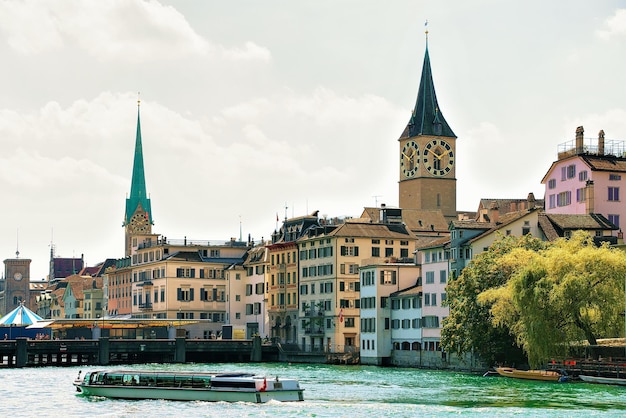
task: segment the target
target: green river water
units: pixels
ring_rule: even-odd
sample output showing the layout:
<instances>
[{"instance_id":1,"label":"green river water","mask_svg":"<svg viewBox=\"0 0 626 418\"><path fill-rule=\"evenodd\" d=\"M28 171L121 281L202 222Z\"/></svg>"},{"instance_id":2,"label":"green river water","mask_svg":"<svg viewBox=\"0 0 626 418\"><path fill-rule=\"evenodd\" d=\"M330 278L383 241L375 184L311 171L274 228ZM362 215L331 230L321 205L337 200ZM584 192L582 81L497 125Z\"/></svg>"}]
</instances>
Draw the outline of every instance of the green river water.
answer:
<instances>
[{"instance_id":1,"label":"green river water","mask_svg":"<svg viewBox=\"0 0 626 418\"><path fill-rule=\"evenodd\" d=\"M345 366L268 363L252 364L207 364L161 365L154 364L127 366L123 368L207 371L251 371L265 374L269 377L277 376L297 378L304 389L305 402L286 403L272 402L267 404L188 402L179 402L156 400L132 401L85 397L76 393L72 383L79 370L93 370L97 367L87 367L0 369L0 417L250 417L440 417L444 416L497 417L555 417L626 416L626 388L582 383L558 383L525 381L460 373L401 368L384 368L365 366Z\"/></svg>"}]
</instances>

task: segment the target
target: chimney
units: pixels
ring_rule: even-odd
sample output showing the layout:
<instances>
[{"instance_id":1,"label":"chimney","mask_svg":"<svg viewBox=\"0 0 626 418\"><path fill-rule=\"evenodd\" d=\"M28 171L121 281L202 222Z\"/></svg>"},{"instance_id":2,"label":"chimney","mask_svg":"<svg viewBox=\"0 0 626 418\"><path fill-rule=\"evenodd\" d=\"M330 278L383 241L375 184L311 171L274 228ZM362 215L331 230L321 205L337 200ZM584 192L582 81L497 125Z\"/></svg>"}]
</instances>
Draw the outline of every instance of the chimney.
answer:
<instances>
[{"instance_id":1,"label":"chimney","mask_svg":"<svg viewBox=\"0 0 626 418\"><path fill-rule=\"evenodd\" d=\"M588 214L595 213L594 190L594 184L593 180L587 180L585 190L586 188L586 213Z\"/></svg>"},{"instance_id":2,"label":"chimney","mask_svg":"<svg viewBox=\"0 0 626 418\"><path fill-rule=\"evenodd\" d=\"M493 201L490 206L489 211L489 216L491 219L493 223L498 223L499 219L499 207L496 201Z\"/></svg>"},{"instance_id":3,"label":"chimney","mask_svg":"<svg viewBox=\"0 0 626 418\"><path fill-rule=\"evenodd\" d=\"M600 155L604 155L605 153L605 134L603 130L600 130L598 134L598 154Z\"/></svg>"},{"instance_id":4,"label":"chimney","mask_svg":"<svg viewBox=\"0 0 626 418\"><path fill-rule=\"evenodd\" d=\"M576 130L576 141L575 146L576 154L580 154L583 152L584 144L583 138L584 134L584 130L583 126L579 126Z\"/></svg>"}]
</instances>

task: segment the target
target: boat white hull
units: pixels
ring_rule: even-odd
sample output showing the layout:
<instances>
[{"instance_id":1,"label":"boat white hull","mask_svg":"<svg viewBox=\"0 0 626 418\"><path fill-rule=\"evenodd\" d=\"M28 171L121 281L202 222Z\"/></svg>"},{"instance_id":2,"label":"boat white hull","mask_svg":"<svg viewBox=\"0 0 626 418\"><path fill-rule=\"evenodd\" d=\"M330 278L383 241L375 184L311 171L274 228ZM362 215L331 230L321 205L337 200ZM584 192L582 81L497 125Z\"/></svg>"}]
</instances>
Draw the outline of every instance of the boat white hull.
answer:
<instances>
[{"instance_id":1,"label":"boat white hull","mask_svg":"<svg viewBox=\"0 0 626 418\"><path fill-rule=\"evenodd\" d=\"M83 377L78 376L73 383L77 390L85 395L124 399L159 399L184 401L239 402L264 403L273 400L285 402L290 401L303 401L303 391L295 379L269 379L249 373L210 373L164 372L121 370L100 370L86 373Z\"/></svg>"},{"instance_id":2,"label":"boat white hull","mask_svg":"<svg viewBox=\"0 0 626 418\"><path fill-rule=\"evenodd\" d=\"M579 375L579 378L585 382L592 383L608 384L615 385L619 385L626 386L626 378L615 378L603 377L584 375Z\"/></svg>"},{"instance_id":3,"label":"boat white hull","mask_svg":"<svg viewBox=\"0 0 626 418\"><path fill-rule=\"evenodd\" d=\"M100 386L87 386L78 384L77 389L84 394L90 396L99 396L111 398L128 399L159 399L189 401L211 401L265 403L271 400L282 401L303 401L303 395L302 390L292 390L270 391L261 392L254 390L245 391L241 390L234 391L230 390L214 389L197 389L187 388L183 389L173 388L120 387L99 385Z\"/></svg>"}]
</instances>

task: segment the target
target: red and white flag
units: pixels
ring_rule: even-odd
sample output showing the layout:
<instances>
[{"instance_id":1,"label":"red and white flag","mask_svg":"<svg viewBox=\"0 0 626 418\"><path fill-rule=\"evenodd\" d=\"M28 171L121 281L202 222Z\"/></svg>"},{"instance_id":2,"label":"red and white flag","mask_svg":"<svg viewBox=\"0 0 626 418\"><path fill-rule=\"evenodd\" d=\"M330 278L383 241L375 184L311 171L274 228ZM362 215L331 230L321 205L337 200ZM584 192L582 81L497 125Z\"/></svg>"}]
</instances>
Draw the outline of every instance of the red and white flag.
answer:
<instances>
[{"instance_id":1,"label":"red and white flag","mask_svg":"<svg viewBox=\"0 0 626 418\"><path fill-rule=\"evenodd\" d=\"M340 309L339 316L339 322L342 323L343 321L343 309Z\"/></svg>"}]
</instances>

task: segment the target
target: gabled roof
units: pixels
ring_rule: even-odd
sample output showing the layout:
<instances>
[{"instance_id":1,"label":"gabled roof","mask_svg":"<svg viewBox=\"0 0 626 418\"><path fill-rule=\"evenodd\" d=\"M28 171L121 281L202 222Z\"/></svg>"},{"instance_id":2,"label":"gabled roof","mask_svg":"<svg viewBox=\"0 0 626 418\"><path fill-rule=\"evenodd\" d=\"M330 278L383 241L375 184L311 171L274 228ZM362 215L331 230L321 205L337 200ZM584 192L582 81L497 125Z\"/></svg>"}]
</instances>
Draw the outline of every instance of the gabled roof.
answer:
<instances>
[{"instance_id":1,"label":"gabled roof","mask_svg":"<svg viewBox=\"0 0 626 418\"><path fill-rule=\"evenodd\" d=\"M543 185L557 166L568 160L579 159L588 166L590 170L595 171L626 172L626 158L622 158L611 155L576 154L566 158L563 158L553 162L541 181Z\"/></svg>"},{"instance_id":2,"label":"gabled roof","mask_svg":"<svg viewBox=\"0 0 626 418\"><path fill-rule=\"evenodd\" d=\"M72 292L76 300L84 300L84 289L92 287L95 280L99 280L100 288L102 287L102 278L97 279L90 276L71 275L62 280L67 284L62 298L63 300L70 291Z\"/></svg>"},{"instance_id":3,"label":"gabled roof","mask_svg":"<svg viewBox=\"0 0 626 418\"><path fill-rule=\"evenodd\" d=\"M422 70L421 78L416 103L410 119L400 138L408 138L420 135L451 137L457 138L449 126L440 110L437 100L434 86L428 49L428 43L426 40L426 47Z\"/></svg>"},{"instance_id":4,"label":"gabled roof","mask_svg":"<svg viewBox=\"0 0 626 418\"><path fill-rule=\"evenodd\" d=\"M199 252L197 251L178 251L164 257L163 260L179 261L194 262L200 262L204 261Z\"/></svg>"},{"instance_id":5,"label":"gabled roof","mask_svg":"<svg viewBox=\"0 0 626 418\"><path fill-rule=\"evenodd\" d=\"M455 229L478 230L488 230L494 227L496 225L490 222L479 222L475 220L455 220L450 223L450 229Z\"/></svg>"},{"instance_id":6,"label":"gabled roof","mask_svg":"<svg viewBox=\"0 0 626 418\"><path fill-rule=\"evenodd\" d=\"M529 215L538 210L538 208L527 210L507 213L500 217L499 222L490 224L494 226L477 236L469 240L469 242L474 242L482 238L500 230L506 227L512 223L521 219Z\"/></svg>"},{"instance_id":7,"label":"gabled roof","mask_svg":"<svg viewBox=\"0 0 626 418\"><path fill-rule=\"evenodd\" d=\"M443 247L450 243L450 236L448 235L446 236L438 237L428 240L423 238L419 240L416 245L417 250L423 250L431 248Z\"/></svg>"},{"instance_id":8,"label":"gabled roof","mask_svg":"<svg viewBox=\"0 0 626 418\"><path fill-rule=\"evenodd\" d=\"M412 286L392 293L390 295L391 298L397 297L412 296L416 296L422 293L422 285L420 284L416 284Z\"/></svg>"},{"instance_id":9,"label":"gabled roof","mask_svg":"<svg viewBox=\"0 0 626 418\"><path fill-rule=\"evenodd\" d=\"M497 209L502 214L512 212L516 212L521 210L532 209L537 207L544 208L544 199L535 199L533 193L530 193L526 199L512 199L490 198L480 198L479 207L477 213L481 213L481 210L488 210Z\"/></svg>"},{"instance_id":10,"label":"gabled roof","mask_svg":"<svg viewBox=\"0 0 626 418\"><path fill-rule=\"evenodd\" d=\"M272 240L272 244L290 242L295 242L301 237L310 229L320 225L318 217L318 210L309 215L285 219L279 231L274 232Z\"/></svg>"},{"instance_id":11,"label":"gabled roof","mask_svg":"<svg viewBox=\"0 0 626 418\"><path fill-rule=\"evenodd\" d=\"M616 230L620 229L601 214L549 214L545 213L540 215L545 219L549 221L557 232L580 230Z\"/></svg>"},{"instance_id":12,"label":"gabled roof","mask_svg":"<svg viewBox=\"0 0 626 418\"><path fill-rule=\"evenodd\" d=\"M352 222L348 221L332 231L326 236L343 237L387 238L404 239L412 239L414 237L406 227L404 224L382 224L368 223Z\"/></svg>"},{"instance_id":13,"label":"gabled roof","mask_svg":"<svg viewBox=\"0 0 626 418\"><path fill-rule=\"evenodd\" d=\"M438 231L448 231L448 224L441 210L424 210L416 209L365 207L360 219L369 220L374 223L381 222L381 212L389 210L401 211L401 220L409 229L415 233L428 233Z\"/></svg>"},{"instance_id":14,"label":"gabled roof","mask_svg":"<svg viewBox=\"0 0 626 418\"><path fill-rule=\"evenodd\" d=\"M597 171L625 172L626 172L626 159L616 157L612 155L580 155L581 159L587 163L592 170Z\"/></svg>"}]
</instances>

